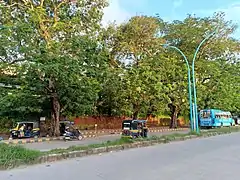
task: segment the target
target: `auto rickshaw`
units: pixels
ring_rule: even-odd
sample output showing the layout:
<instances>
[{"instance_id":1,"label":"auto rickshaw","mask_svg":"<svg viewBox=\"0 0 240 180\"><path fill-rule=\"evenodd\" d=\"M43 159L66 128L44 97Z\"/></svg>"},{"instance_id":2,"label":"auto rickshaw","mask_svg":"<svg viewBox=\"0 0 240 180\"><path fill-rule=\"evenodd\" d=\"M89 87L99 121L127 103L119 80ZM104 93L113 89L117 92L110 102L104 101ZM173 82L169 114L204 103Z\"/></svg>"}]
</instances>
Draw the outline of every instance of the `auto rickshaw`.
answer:
<instances>
[{"instance_id":1,"label":"auto rickshaw","mask_svg":"<svg viewBox=\"0 0 240 180\"><path fill-rule=\"evenodd\" d=\"M141 137L147 137L148 128L147 128L146 124L146 120L124 120L122 123L122 137L136 138Z\"/></svg>"},{"instance_id":2,"label":"auto rickshaw","mask_svg":"<svg viewBox=\"0 0 240 180\"><path fill-rule=\"evenodd\" d=\"M27 138L38 137L40 136L40 132L39 123L37 122L30 122L24 121L26 122L18 122L15 128L11 130L10 131L10 138L16 139L17 138Z\"/></svg>"}]
</instances>

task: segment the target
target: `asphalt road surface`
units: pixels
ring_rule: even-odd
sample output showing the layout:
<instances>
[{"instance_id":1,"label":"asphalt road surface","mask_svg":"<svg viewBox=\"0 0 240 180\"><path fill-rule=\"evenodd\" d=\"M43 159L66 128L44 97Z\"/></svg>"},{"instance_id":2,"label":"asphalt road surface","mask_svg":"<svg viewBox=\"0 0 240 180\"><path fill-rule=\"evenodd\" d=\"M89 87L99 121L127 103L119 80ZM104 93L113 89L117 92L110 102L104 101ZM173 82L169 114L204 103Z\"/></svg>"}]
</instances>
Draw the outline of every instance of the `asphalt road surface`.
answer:
<instances>
[{"instance_id":1,"label":"asphalt road surface","mask_svg":"<svg viewBox=\"0 0 240 180\"><path fill-rule=\"evenodd\" d=\"M68 141L66 142L62 140L63 141L52 141L48 142L34 143L24 144L23 146L27 148L37 150L44 151L48 151L52 149L61 148L67 148L71 146L78 146L83 145L96 144L108 141L110 140L111 141L119 139L122 136L118 135L107 135L105 136L101 136L94 138L84 139L81 141ZM185 133L190 132L187 130L185 131L181 131L167 132L163 132L149 133L150 136L155 135L163 135L175 133Z\"/></svg>"},{"instance_id":2,"label":"asphalt road surface","mask_svg":"<svg viewBox=\"0 0 240 180\"><path fill-rule=\"evenodd\" d=\"M0 180L24 180L28 179L41 180L51 180L55 179L60 180L72 179L101 180L184 180L239 180L240 145L239 141L240 137L240 133L239 133L229 135L219 136L203 139L197 139L153 146L144 148L132 149L120 152L116 152L68 160L52 163L32 166L32 167L17 169L9 171L4 171L0 172Z\"/></svg>"}]
</instances>

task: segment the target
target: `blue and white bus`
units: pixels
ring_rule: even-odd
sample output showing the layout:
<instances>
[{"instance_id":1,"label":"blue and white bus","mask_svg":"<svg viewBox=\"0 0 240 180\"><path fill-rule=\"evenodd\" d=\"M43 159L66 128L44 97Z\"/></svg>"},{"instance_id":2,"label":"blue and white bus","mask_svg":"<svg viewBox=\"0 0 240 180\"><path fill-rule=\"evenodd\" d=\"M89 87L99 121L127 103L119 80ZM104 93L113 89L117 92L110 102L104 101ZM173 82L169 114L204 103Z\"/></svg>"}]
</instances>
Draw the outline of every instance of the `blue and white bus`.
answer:
<instances>
[{"instance_id":1,"label":"blue and white bus","mask_svg":"<svg viewBox=\"0 0 240 180\"><path fill-rule=\"evenodd\" d=\"M214 109L204 109L206 110L201 110L199 114L199 123L200 127L222 127L231 126L235 125L235 122L230 112Z\"/></svg>"}]
</instances>

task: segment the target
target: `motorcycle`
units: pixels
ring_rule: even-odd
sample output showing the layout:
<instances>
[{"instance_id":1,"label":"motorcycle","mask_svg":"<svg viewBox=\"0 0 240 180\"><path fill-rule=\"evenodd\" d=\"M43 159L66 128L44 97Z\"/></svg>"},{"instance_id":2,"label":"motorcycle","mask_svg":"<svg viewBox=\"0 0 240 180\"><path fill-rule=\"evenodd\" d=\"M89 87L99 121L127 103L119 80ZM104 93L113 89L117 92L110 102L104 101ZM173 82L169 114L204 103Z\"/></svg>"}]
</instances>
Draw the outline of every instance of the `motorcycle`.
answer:
<instances>
[{"instance_id":1,"label":"motorcycle","mask_svg":"<svg viewBox=\"0 0 240 180\"><path fill-rule=\"evenodd\" d=\"M67 140L82 140L83 138L83 137L82 133L78 130L77 129L75 133L74 133L66 130L64 134L63 134L65 142Z\"/></svg>"}]
</instances>

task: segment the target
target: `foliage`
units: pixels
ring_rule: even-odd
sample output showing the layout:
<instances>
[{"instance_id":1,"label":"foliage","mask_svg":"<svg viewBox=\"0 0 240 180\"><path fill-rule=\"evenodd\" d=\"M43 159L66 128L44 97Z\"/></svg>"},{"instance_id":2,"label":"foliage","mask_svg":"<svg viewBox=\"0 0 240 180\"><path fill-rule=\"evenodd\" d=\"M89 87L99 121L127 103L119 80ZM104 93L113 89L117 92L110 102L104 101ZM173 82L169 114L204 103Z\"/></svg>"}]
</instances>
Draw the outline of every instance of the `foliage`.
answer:
<instances>
[{"instance_id":1,"label":"foliage","mask_svg":"<svg viewBox=\"0 0 240 180\"><path fill-rule=\"evenodd\" d=\"M12 129L14 122L14 120L9 118L7 118L3 116L3 117L0 118L0 133L9 133L9 130Z\"/></svg>"},{"instance_id":2,"label":"foliage","mask_svg":"<svg viewBox=\"0 0 240 180\"><path fill-rule=\"evenodd\" d=\"M236 30L236 26L230 22L224 20L224 13L217 13L212 17L200 18L189 15L184 21L175 21L166 25L165 36L166 42L177 47L182 50L187 57L191 65L194 53L198 45L204 38L218 27L217 34L209 40L205 42L198 53L195 68L198 93L200 109L205 107L212 108L217 107L226 110L233 110L233 106L229 106L221 101L227 102L231 101L226 89L232 89L232 85L225 82L229 80L224 74L229 73L224 66L228 62L234 60L234 53L240 52L238 48L239 42L229 36ZM175 110L177 115L180 113L185 114L189 111L186 96L187 98L187 71L183 63L176 63L182 58L178 52L171 52L174 54L168 59L174 58L175 62L166 68L168 68L167 74L173 74L168 76L167 77L170 92L167 93L172 101L169 105ZM209 89L214 88L217 81L223 84L222 88L218 90L218 94L214 91L209 91ZM225 100L216 98L202 98L207 95L208 97L213 96L220 96L226 98ZM229 66L235 66L233 63ZM208 105L203 105L204 103L208 103ZM233 78L236 77L229 75Z\"/></svg>"},{"instance_id":3,"label":"foliage","mask_svg":"<svg viewBox=\"0 0 240 180\"><path fill-rule=\"evenodd\" d=\"M212 16L202 18L190 15L182 21L164 22L160 17L140 16L133 17L126 22L119 25L111 24L105 28L100 27L104 8L108 5L105 0L49 1L0 1L0 22L5 28L1 29L0 42L0 115L9 118L23 118L35 116L52 116L54 134L59 135L58 130L60 115L79 115L83 116L90 115L126 116L134 118L144 118L166 114L170 115L172 122L170 126L174 129L177 125L177 116L189 116L187 69L184 60L180 53L171 49L163 49L162 44L167 43L181 49L187 57L191 66L195 49L203 39L217 28L216 35L204 43L197 56L195 67L199 109L206 108L216 108L239 113L240 109L240 91L239 56L235 55L239 52L240 42L231 37L237 26L224 18L224 13L216 13Z\"/></svg>"},{"instance_id":4,"label":"foliage","mask_svg":"<svg viewBox=\"0 0 240 180\"><path fill-rule=\"evenodd\" d=\"M112 67L119 74L114 78L118 77L117 81L120 87L117 92L118 96L113 101L121 103L119 111L126 115L131 116L134 118L138 118L139 114L143 117L150 113L154 113L156 109L160 109L159 103L162 99L162 86L157 72L152 70L153 68L152 63L149 59L157 61L154 57L156 52L159 51L159 44L162 40L158 37L161 32L161 28L163 24L162 20L154 17L141 16L137 16L132 18L126 23L116 27L117 26L112 25L106 30L104 38L107 47L111 48L110 53L114 63ZM111 90L115 92L116 88L112 88Z\"/></svg>"},{"instance_id":5,"label":"foliage","mask_svg":"<svg viewBox=\"0 0 240 180\"><path fill-rule=\"evenodd\" d=\"M17 78L20 86L19 90L9 97L11 102L6 108L8 109L16 105L16 101L21 102L17 104L17 111L43 112L43 104L47 103L50 110L53 121L54 134L59 136L59 121L60 113L68 112L66 113L73 113L88 114L93 112L93 105L97 98L98 92L100 88L98 80L108 59L104 57L104 52L98 44L93 38L100 26L100 22L102 15L102 9L107 5L104 0L86 1L79 0L75 2L69 1L33 1L22 2L16 1L8 1L0 3L1 23L5 26L11 26L11 29L3 31L1 47L2 67L12 67L14 72L13 75ZM10 73L5 68L5 74Z\"/></svg>"}]
</instances>

